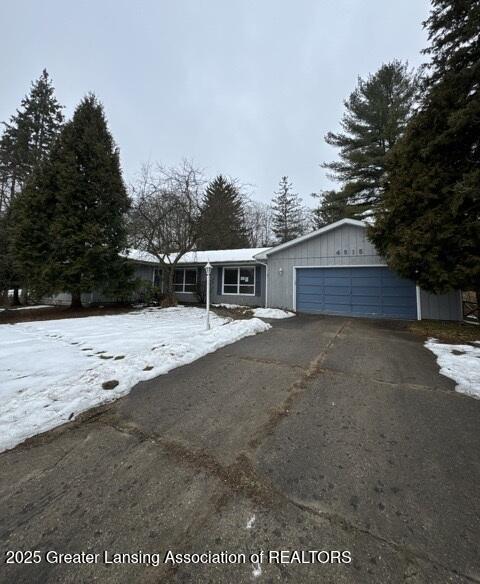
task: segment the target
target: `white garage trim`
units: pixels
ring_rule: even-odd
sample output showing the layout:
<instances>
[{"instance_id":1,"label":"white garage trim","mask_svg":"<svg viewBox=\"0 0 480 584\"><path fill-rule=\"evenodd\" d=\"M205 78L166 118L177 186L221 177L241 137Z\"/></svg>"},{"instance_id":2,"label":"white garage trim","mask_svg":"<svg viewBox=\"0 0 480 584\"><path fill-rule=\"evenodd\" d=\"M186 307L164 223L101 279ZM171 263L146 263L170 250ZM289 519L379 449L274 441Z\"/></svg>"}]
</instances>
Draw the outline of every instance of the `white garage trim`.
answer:
<instances>
[{"instance_id":1,"label":"white garage trim","mask_svg":"<svg viewBox=\"0 0 480 584\"><path fill-rule=\"evenodd\" d=\"M388 264L357 264L355 265L328 265L300 266L293 266L293 311L296 312L297 310L296 285L297 273L297 269L336 268L358 268L375 267L388 268ZM421 308L420 291L420 287L416 284L416 300L417 320L422 320Z\"/></svg>"},{"instance_id":2,"label":"white garage trim","mask_svg":"<svg viewBox=\"0 0 480 584\"><path fill-rule=\"evenodd\" d=\"M422 320L421 301L420 286L416 285L416 294L417 314L417 319L418 321Z\"/></svg>"}]
</instances>

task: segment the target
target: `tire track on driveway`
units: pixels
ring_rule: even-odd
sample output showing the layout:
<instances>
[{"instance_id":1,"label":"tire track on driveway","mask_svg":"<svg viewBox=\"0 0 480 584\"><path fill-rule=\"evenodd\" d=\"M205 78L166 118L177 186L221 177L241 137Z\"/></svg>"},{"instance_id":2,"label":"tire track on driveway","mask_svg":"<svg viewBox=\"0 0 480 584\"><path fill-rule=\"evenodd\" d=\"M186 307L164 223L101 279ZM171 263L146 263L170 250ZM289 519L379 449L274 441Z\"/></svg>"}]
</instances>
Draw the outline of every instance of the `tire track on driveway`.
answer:
<instances>
[{"instance_id":1,"label":"tire track on driveway","mask_svg":"<svg viewBox=\"0 0 480 584\"><path fill-rule=\"evenodd\" d=\"M318 375L322 373L322 365L335 342L342 333L345 328L352 322L348 320L342 323L338 328L323 350L313 359L297 380L292 383L288 391L288 395L281 406L272 411L266 423L256 431L255 436L249 441L249 447L253 450L257 449L266 437L273 433L273 432L282 419L289 414L295 402L300 396L306 388L307 382Z\"/></svg>"}]
</instances>

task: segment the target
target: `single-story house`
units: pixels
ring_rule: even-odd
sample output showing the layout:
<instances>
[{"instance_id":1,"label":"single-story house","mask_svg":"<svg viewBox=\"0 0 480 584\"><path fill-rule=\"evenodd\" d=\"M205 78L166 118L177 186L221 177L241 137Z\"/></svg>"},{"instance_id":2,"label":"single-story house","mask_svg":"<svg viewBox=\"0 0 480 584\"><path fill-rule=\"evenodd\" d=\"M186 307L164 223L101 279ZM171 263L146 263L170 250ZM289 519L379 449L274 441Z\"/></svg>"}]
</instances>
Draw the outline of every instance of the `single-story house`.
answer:
<instances>
[{"instance_id":1,"label":"single-story house","mask_svg":"<svg viewBox=\"0 0 480 584\"><path fill-rule=\"evenodd\" d=\"M211 281L211 303L233 304L281 308L303 313L406 319L462 320L462 305L461 292L455 290L439 296L423 290L412 281L403 279L390 269L366 236L367 222L350 219L343 219L283 244L268 248L202 251L193 251L184 255L177 264L174 284L177 297L182 302L198 302L198 286L205 278L205 265L209 262L213 267ZM162 288L162 273L157 259L148 253L129 249L128 257L135 265L135 276ZM85 303L102 302L101 297L93 293L85 296Z\"/></svg>"},{"instance_id":2,"label":"single-story house","mask_svg":"<svg viewBox=\"0 0 480 584\"><path fill-rule=\"evenodd\" d=\"M266 299L266 273L265 266L255 259L255 255L267 252L271 248L251 248L247 249L196 251L191 251L182 256L177 265L174 277L174 287L177 298L181 303L198 302L198 284L206 279L205 266L209 261L212 266L210 293L211 302L215 304L235 304L253 306L264 306ZM158 266L158 260L150 254L137 250L129 250L128 258L135 263L135 277L149 281L154 285L163 288L162 271Z\"/></svg>"}]
</instances>

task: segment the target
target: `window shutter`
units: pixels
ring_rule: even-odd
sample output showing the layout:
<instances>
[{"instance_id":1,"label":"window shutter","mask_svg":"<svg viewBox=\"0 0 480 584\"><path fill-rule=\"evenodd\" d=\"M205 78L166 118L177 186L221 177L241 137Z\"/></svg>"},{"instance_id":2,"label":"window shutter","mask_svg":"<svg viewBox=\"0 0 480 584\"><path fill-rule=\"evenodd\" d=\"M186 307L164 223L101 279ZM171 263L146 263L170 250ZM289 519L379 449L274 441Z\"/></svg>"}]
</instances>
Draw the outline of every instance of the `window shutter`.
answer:
<instances>
[{"instance_id":1,"label":"window shutter","mask_svg":"<svg viewBox=\"0 0 480 584\"><path fill-rule=\"evenodd\" d=\"M217 293L218 295L222 295L222 271L223 273L222 267L219 266L216 268L217 272Z\"/></svg>"},{"instance_id":2,"label":"window shutter","mask_svg":"<svg viewBox=\"0 0 480 584\"><path fill-rule=\"evenodd\" d=\"M255 280L255 296L261 296L262 284L261 280L262 276L262 270L260 265L257 265L255 269L256 269Z\"/></svg>"}]
</instances>

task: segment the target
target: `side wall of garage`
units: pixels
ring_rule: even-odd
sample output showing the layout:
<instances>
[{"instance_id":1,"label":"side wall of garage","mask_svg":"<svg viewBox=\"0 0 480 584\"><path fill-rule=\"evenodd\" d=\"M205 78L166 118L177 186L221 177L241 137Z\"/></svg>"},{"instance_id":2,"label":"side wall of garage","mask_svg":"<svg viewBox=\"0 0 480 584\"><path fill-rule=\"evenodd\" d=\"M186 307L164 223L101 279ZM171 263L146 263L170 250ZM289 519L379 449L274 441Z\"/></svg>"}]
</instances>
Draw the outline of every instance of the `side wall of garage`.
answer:
<instances>
[{"instance_id":1,"label":"side wall of garage","mask_svg":"<svg viewBox=\"0 0 480 584\"><path fill-rule=\"evenodd\" d=\"M455 290L451 291L446 294L437 295L421 290L420 294L421 306L421 313L422 319L445 320L453 320L460 321L463 319L462 308L462 302L461 291Z\"/></svg>"},{"instance_id":2,"label":"side wall of garage","mask_svg":"<svg viewBox=\"0 0 480 584\"><path fill-rule=\"evenodd\" d=\"M364 227L344 225L311 239L275 253L268 257L268 306L289 309L293 310L294 300L293 288L294 284L294 266L334 266L385 265L384 260L378 254L374 246L367 240Z\"/></svg>"}]
</instances>

